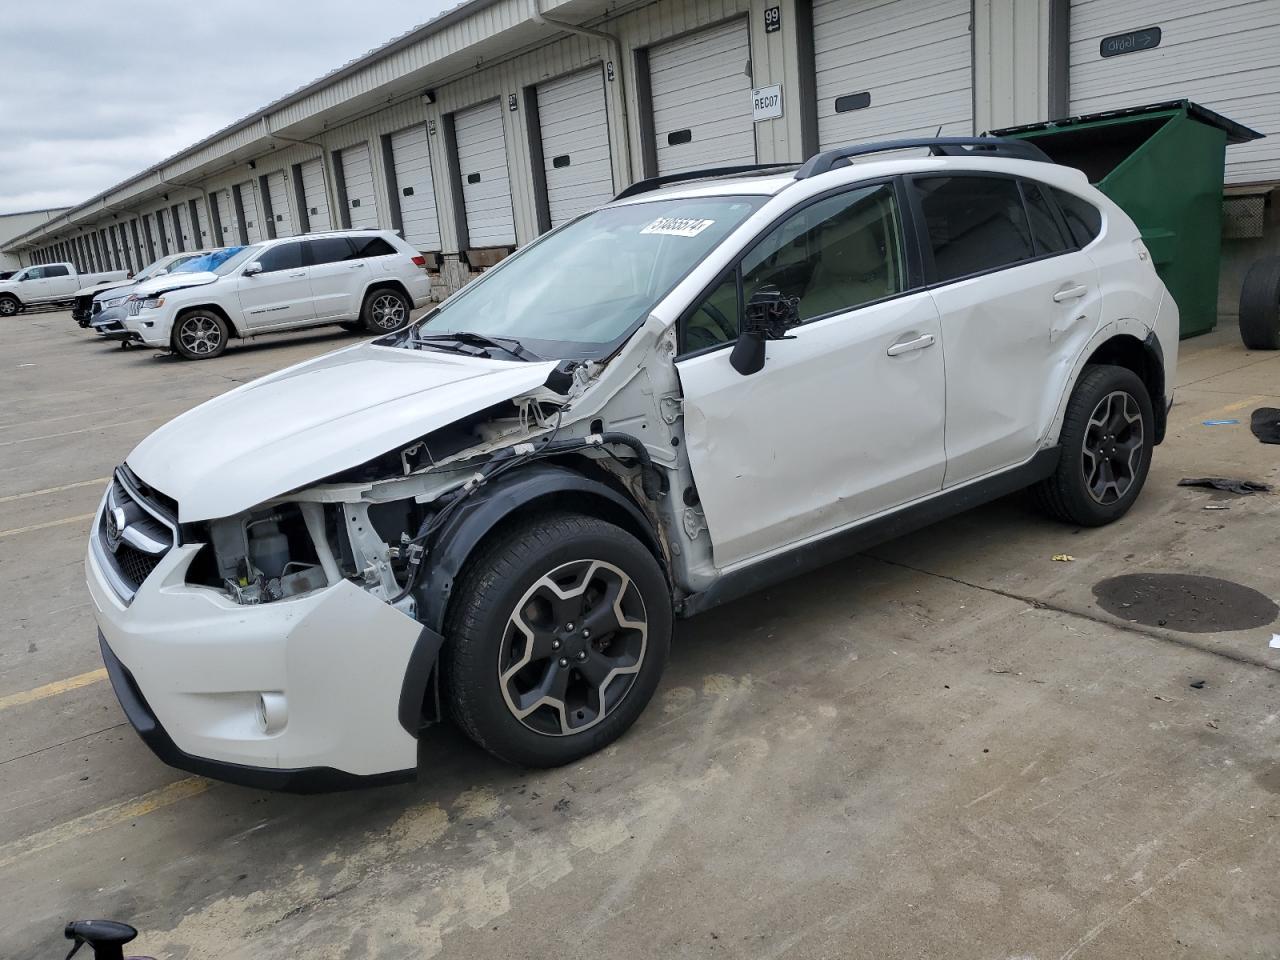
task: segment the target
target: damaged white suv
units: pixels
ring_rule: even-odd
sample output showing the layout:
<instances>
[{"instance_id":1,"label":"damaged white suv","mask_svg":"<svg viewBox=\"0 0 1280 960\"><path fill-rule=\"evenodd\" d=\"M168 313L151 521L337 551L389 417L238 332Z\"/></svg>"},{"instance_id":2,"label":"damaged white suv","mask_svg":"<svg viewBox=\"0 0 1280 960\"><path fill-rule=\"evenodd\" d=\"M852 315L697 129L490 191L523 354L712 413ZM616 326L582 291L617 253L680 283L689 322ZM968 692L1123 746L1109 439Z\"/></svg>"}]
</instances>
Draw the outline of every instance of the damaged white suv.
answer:
<instances>
[{"instance_id":1,"label":"damaged white suv","mask_svg":"<svg viewBox=\"0 0 1280 960\"><path fill-rule=\"evenodd\" d=\"M1030 485L1050 513L1076 524L1104 524L1125 514L1140 492L1171 401L1179 318L1132 221L1077 171L1048 163L1032 145L971 138L924 141L929 157L871 157L902 142L828 151L793 169L705 171L636 184L611 204L541 237L412 326L246 384L179 417L137 446L111 482L94 528L86 564L104 658L120 702L146 742L171 765L257 786L312 790L413 777L420 729L447 712L484 749L521 765L562 765L610 743L637 720L661 679L674 621L962 509Z\"/></svg>"}]
</instances>

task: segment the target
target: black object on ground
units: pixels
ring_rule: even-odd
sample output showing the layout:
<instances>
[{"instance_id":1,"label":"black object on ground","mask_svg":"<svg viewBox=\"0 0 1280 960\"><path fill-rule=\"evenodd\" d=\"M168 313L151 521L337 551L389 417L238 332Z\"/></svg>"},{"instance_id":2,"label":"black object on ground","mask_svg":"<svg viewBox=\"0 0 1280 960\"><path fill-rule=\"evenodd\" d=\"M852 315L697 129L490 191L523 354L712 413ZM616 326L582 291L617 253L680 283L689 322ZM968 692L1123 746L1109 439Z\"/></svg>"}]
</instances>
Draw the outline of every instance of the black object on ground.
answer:
<instances>
[{"instance_id":1,"label":"black object on ground","mask_svg":"<svg viewBox=\"0 0 1280 960\"><path fill-rule=\"evenodd\" d=\"M1178 486L1195 487L1204 487L1243 495L1270 492L1271 488L1268 484L1235 478L1204 477L1202 478L1184 478L1178 481Z\"/></svg>"},{"instance_id":2,"label":"black object on ground","mask_svg":"<svg viewBox=\"0 0 1280 960\"><path fill-rule=\"evenodd\" d=\"M1252 412L1250 424L1251 431L1260 442L1270 444L1280 444L1280 408L1262 407Z\"/></svg>"},{"instance_id":3,"label":"black object on ground","mask_svg":"<svg viewBox=\"0 0 1280 960\"><path fill-rule=\"evenodd\" d=\"M1181 632L1202 633L1255 629L1273 622L1280 613L1280 607L1267 596L1251 588L1230 581L1197 575L1146 573L1123 575L1102 580L1095 584L1093 592L1100 607L1114 616L1148 626L1158 626Z\"/></svg>"}]
</instances>

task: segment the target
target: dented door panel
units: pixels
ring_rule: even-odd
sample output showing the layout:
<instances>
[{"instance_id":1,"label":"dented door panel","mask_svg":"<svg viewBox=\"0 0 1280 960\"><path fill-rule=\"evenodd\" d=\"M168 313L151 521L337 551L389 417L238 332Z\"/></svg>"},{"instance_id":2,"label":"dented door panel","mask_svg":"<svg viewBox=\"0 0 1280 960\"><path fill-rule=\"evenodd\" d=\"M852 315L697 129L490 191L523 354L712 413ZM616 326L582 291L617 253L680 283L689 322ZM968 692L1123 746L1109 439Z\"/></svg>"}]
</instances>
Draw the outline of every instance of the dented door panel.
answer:
<instances>
[{"instance_id":1,"label":"dented door panel","mask_svg":"<svg viewBox=\"0 0 1280 960\"><path fill-rule=\"evenodd\" d=\"M676 364L685 397L686 439L692 470L713 543L716 566L723 568L941 490L945 461L943 442L945 399L943 359L938 313L928 292L917 292L794 328L794 339L769 341L764 370L746 377L731 368L729 348L684 359ZM932 344L889 355L892 346L931 338Z\"/></svg>"}]
</instances>

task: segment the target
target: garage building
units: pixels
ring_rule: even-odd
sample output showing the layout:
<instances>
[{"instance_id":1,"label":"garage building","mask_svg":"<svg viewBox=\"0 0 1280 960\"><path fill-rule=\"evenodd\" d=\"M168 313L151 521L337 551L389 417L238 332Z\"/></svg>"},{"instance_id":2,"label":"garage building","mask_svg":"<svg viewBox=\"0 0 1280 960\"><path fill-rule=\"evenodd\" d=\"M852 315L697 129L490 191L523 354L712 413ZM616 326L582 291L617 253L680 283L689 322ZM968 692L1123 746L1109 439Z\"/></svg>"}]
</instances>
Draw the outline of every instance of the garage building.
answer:
<instances>
[{"instance_id":1,"label":"garage building","mask_svg":"<svg viewBox=\"0 0 1280 960\"><path fill-rule=\"evenodd\" d=\"M26 261L72 255L93 263L126 264L172 251L350 227L395 229L428 257L443 295L519 246L595 207L635 180L704 166L798 163L820 149L849 142L936 134L969 134L1004 126L1183 98L1194 100L1271 136L1227 149L1224 309L1243 264L1280 245L1274 190L1280 179L1280 0L664 0L619 4L596 0L471 0L5 244Z\"/></svg>"}]
</instances>

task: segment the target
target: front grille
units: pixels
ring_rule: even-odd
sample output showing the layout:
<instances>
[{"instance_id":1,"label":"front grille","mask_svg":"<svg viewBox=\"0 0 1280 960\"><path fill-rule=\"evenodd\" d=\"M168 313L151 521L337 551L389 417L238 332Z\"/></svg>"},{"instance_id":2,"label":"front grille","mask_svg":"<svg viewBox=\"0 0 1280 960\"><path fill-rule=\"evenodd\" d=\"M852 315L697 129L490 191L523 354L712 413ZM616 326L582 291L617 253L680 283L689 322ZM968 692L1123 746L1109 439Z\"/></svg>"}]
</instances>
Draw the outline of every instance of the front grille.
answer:
<instances>
[{"instance_id":1,"label":"front grille","mask_svg":"<svg viewBox=\"0 0 1280 960\"><path fill-rule=\"evenodd\" d=\"M73 318L78 319L89 315L93 299L92 297L81 296L74 299L73 314Z\"/></svg>"},{"instance_id":2,"label":"front grille","mask_svg":"<svg viewBox=\"0 0 1280 960\"><path fill-rule=\"evenodd\" d=\"M169 550L179 542L176 503L142 484L125 466L117 470L95 528L100 557L107 567L114 587L123 600L128 601L155 569Z\"/></svg>"}]
</instances>

